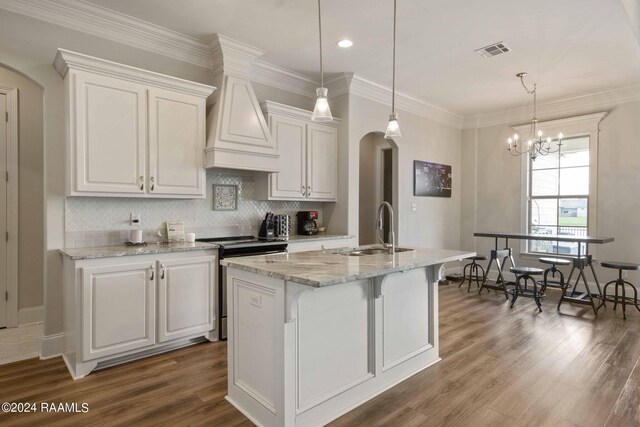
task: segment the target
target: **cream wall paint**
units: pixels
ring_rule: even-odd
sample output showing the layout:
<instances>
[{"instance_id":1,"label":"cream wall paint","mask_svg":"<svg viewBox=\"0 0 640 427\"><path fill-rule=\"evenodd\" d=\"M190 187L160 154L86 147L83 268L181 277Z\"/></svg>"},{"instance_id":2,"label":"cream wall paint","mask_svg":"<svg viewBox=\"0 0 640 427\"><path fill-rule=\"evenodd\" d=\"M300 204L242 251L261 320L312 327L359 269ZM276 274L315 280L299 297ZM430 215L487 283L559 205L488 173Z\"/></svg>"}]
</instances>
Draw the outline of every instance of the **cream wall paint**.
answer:
<instances>
[{"instance_id":1,"label":"cream wall paint","mask_svg":"<svg viewBox=\"0 0 640 427\"><path fill-rule=\"evenodd\" d=\"M18 73L0 66L0 85L18 89L19 174L18 179L19 186L18 275L18 309L42 306L44 299L44 260L42 250L33 251L44 247L44 188L43 165L44 160L43 129L43 89L31 80Z\"/></svg>"},{"instance_id":2,"label":"cream wall paint","mask_svg":"<svg viewBox=\"0 0 640 427\"><path fill-rule=\"evenodd\" d=\"M403 137L396 141L398 148L398 189L394 193L394 209L396 213L396 237L399 244L411 246L458 249L460 242L461 159L461 145L462 131L422 117L400 111L399 119ZM371 132L379 132L384 133L389 116L389 106L366 99L356 95L349 95L349 148L348 215L349 235L358 233L359 208L358 204L359 182L359 143L363 136ZM413 197L413 160L420 160L452 165L453 185L451 198ZM416 212L411 211L411 203L416 203L417 208Z\"/></svg>"},{"instance_id":3,"label":"cream wall paint","mask_svg":"<svg viewBox=\"0 0 640 427\"><path fill-rule=\"evenodd\" d=\"M597 247L597 260L611 260L640 262L640 223L635 219L640 209L640 198L638 194L640 187L640 145L637 140L640 133L640 102L636 101L607 108L608 115L600 122L598 165L598 217L597 232L599 236L614 237L617 241ZM520 218L522 214L520 176L520 159L509 156L504 142L513 129L505 124L476 129L468 129L463 132L463 186L465 196L462 203L461 230L460 246L464 249L475 250L480 254L488 256L493 244L491 239L472 237L473 231L520 231ZM516 264L540 266L536 259L520 257L520 244L513 243ZM601 282L614 279L615 271L597 267L597 273ZM640 272L630 272L629 279L640 286ZM591 111L578 110L574 115L593 113L603 110L595 109ZM542 114L542 121L557 118Z\"/></svg>"}]
</instances>

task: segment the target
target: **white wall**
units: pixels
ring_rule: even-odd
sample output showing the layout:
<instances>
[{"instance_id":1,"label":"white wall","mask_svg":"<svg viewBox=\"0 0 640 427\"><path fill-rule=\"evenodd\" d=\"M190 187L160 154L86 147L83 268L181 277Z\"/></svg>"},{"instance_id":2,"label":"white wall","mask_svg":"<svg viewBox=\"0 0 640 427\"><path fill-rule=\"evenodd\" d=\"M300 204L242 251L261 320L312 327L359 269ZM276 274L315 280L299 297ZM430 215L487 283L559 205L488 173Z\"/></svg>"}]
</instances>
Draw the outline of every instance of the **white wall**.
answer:
<instances>
[{"instance_id":1,"label":"white wall","mask_svg":"<svg viewBox=\"0 0 640 427\"><path fill-rule=\"evenodd\" d=\"M457 249L460 244L461 158L461 130L426 118L400 111L399 115L402 137L396 141L398 148L398 190L394 197L398 200L393 204L397 219L396 230L396 237L399 244L411 246ZM358 230L359 210L358 206L359 180L359 144L362 137L371 132L384 132L388 121L390 107L355 95L349 95L349 147L348 216L349 234L356 234ZM420 197L413 196L413 160L419 160L452 165L452 198ZM411 211L411 203L416 203L417 211Z\"/></svg>"},{"instance_id":2,"label":"white wall","mask_svg":"<svg viewBox=\"0 0 640 427\"><path fill-rule=\"evenodd\" d=\"M600 123L598 162L598 179L597 236L614 237L616 241L596 248L598 260L611 260L640 262L640 223L637 218L640 207L640 146L638 138L640 134L640 100L601 108L594 107L590 110L576 108L573 114L554 115L544 114L544 106L540 115L542 121L603 111L608 111L607 115ZM520 217L525 214L521 205L520 160L509 155L506 149L505 139L513 132L509 125L496 125L474 129L465 129L463 133L462 179L465 196L462 203L461 230L461 247L488 256L494 242L490 239L472 237L474 231L520 231ZM520 257L520 244L513 241L517 264L540 266L536 259ZM617 272L597 266L597 273L601 282L611 280ZM632 272L629 276L632 282L640 285L640 273Z\"/></svg>"},{"instance_id":3,"label":"white wall","mask_svg":"<svg viewBox=\"0 0 640 427\"><path fill-rule=\"evenodd\" d=\"M18 73L0 66L0 85L18 89L19 171L18 175L19 191L18 270L18 309L42 306L44 299L44 255L42 249L44 245L44 188L43 165L44 160L43 127L43 89L38 84ZM34 247L38 249L34 254Z\"/></svg>"}]
</instances>

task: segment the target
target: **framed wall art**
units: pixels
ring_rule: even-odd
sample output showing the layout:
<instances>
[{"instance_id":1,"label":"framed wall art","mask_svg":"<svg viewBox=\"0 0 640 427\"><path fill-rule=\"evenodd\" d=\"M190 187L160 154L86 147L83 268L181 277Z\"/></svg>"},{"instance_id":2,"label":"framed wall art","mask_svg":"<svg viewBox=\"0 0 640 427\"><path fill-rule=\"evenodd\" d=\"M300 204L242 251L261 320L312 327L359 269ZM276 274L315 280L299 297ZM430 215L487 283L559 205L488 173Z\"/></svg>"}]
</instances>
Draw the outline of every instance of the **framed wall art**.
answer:
<instances>
[{"instance_id":1,"label":"framed wall art","mask_svg":"<svg viewBox=\"0 0 640 427\"><path fill-rule=\"evenodd\" d=\"M451 197L452 177L452 169L450 165L446 165L414 160L414 196L441 197Z\"/></svg>"},{"instance_id":2,"label":"framed wall art","mask_svg":"<svg viewBox=\"0 0 640 427\"><path fill-rule=\"evenodd\" d=\"M220 211L230 211L237 210L238 198L238 185L231 185L213 184L213 210Z\"/></svg>"}]
</instances>

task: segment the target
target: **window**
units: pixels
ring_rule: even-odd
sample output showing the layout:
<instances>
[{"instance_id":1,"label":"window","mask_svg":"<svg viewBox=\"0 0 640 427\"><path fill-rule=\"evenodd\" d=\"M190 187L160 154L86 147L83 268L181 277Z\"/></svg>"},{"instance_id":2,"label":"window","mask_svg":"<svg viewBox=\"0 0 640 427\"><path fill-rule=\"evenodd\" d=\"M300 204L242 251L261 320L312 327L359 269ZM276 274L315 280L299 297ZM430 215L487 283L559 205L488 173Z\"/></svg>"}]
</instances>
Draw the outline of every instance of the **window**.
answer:
<instances>
[{"instance_id":1,"label":"window","mask_svg":"<svg viewBox=\"0 0 640 427\"><path fill-rule=\"evenodd\" d=\"M544 156L539 156L535 161L529 159L530 186L529 193L529 232L533 234L579 236L587 236L589 221L589 171L590 158L589 135L564 139L558 152ZM577 255L578 251L577 243L531 240L527 252ZM557 141L552 143L557 149Z\"/></svg>"},{"instance_id":2,"label":"window","mask_svg":"<svg viewBox=\"0 0 640 427\"><path fill-rule=\"evenodd\" d=\"M591 115L580 116L539 123L539 127L548 135L556 135L561 131L565 136L560 151L546 156L538 156L534 162L526 155L521 156L521 197L522 205L521 232L547 235L584 236L597 234L597 165L599 122L605 117L606 113L596 113ZM554 241L523 241L519 252L526 254L538 255L553 254L572 256L578 254L578 244ZM529 130L529 124L512 128L520 134L526 134ZM588 252L595 256L596 247L590 247ZM581 253L586 249L583 245Z\"/></svg>"}]
</instances>

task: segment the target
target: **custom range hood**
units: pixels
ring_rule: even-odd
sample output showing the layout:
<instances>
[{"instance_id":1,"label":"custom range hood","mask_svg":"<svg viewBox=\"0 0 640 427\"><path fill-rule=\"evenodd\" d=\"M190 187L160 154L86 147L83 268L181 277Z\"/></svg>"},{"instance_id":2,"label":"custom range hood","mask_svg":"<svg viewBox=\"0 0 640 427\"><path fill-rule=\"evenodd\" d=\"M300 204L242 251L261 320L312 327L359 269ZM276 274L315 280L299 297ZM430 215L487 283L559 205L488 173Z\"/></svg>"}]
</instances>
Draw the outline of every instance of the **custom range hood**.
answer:
<instances>
[{"instance_id":1,"label":"custom range hood","mask_svg":"<svg viewBox=\"0 0 640 427\"><path fill-rule=\"evenodd\" d=\"M206 168L219 168L238 169L267 172L278 172L278 154L249 78L252 63L263 54L261 50L218 34L211 43L215 86L219 88L209 99L208 103L213 105L207 117L207 129Z\"/></svg>"}]
</instances>

